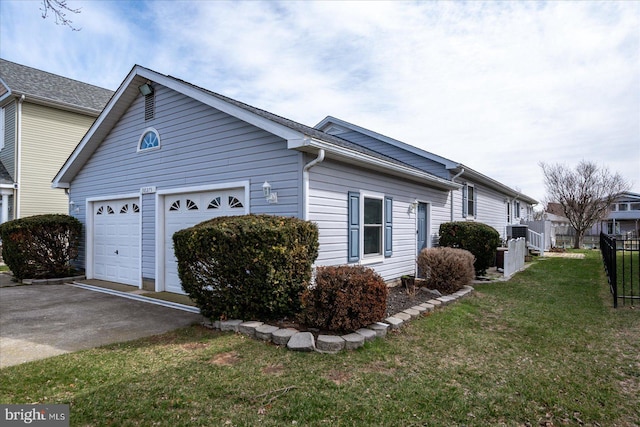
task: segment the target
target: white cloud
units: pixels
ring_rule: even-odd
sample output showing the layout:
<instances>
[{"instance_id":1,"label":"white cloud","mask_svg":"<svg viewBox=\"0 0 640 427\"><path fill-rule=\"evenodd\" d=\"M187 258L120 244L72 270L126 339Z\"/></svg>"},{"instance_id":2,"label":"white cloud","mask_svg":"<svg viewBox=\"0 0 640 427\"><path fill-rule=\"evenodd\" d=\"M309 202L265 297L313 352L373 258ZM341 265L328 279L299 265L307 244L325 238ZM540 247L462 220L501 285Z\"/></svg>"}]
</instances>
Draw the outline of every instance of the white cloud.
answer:
<instances>
[{"instance_id":1,"label":"white cloud","mask_svg":"<svg viewBox=\"0 0 640 427\"><path fill-rule=\"evenodd\" d=\"M544 195L539 161L575 164L583 158L600 162L635 182L634 191L640 192L640 2L222 2L186 1L168 2L70 1L73 8L78 3L83 10L73 21L84 29L77 33L41 19L36 2L4 1L1 6L1 57L114 89L135 63L166 73L311 126L330 114L463 163L541 200Z\"/></svg>"}]
</instances>

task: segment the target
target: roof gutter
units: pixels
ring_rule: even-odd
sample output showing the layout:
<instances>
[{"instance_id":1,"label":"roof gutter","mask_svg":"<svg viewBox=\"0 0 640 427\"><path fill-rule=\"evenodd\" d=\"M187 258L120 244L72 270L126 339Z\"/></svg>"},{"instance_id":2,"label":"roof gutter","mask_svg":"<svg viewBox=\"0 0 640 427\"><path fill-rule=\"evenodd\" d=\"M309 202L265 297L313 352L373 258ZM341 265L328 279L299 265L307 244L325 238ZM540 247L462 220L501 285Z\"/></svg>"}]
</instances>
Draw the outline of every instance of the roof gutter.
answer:
<instances>
[{"instance_id":1,"label":"roof gutter","mask_svg":"<svg viewBox=\"0 0 640 427\"><path fill-rule=\"evenodd\" d=\"M451 198L450 207L450 221L453 222L454 220L454 197L453 190L451 190L450 193ZM454 182L458 178L465 172L465 168L461 168L459 172L454 176L452 177L451 181Z\"/></svg>"},{"instance_id":2,"label":"roof gutter","mask_svg":"<svg viewBox=\"0 0 640 427\"><path fill-rule=\"evenodd\" d=\"M304 202L303 207L303 219L308 222L309 219L309 185L310 179L309 174L309 170L316 165L324 161L325 155L325 149L319 149L317 157L305 165L303 169L303 198Z\"/></svg>"},{"instance_id":3,"label":"roof gutter","mask_svg":"<svg viewBox=\"0 0 640 427\"><path fill-rule=\"evenodd\" d=\"M383 169L393 175L411 178L419 182L428 184L436 188L443 190L459 189L461 185L425 172L419 170L409 166L384 160L359 152L342 147L338 147L332 144L315 139L288 140L288 148L293 149L304 149L310 147L326 150L325 156L332 154L336 157L348 162L368 166L374 166Z\"/></svg>"}]
</instances>

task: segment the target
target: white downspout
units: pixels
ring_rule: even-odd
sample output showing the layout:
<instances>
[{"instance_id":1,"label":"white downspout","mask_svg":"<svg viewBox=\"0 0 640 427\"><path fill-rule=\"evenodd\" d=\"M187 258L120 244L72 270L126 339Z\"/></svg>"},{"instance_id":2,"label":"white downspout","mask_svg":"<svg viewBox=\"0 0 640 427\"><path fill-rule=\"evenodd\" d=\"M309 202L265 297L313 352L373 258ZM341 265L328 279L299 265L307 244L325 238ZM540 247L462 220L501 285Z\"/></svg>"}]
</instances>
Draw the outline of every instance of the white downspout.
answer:
<instances>
[{"instance_id":1,"label":"white downspout","mask_svg":"<svg viewBox=\"0 0 640 427\"><path fill-rule=\"evenodd\" d=\"M452 223L454 220L454 196L453 192L458 190L450 190L451 197L450 220ZM461 168L461 171L453 177L452 177L451 181L453 182L465 172L465 168Z\"/></svg>"},{"instance_id":2,"label":"white downspout","mask_svg":"<svg viewBox=\"0 0 640 427\"><path fill-rule=\"evenodd\" d=\"M325 149L319 149L318 156L314 159L305 165L303 169L303 219L308 221L309 217L309 170L314 166L324 161L325 155Z\"/></svg>"},{"instance_id":3,"label":"white downspout","mask_svg":"<svg viewBox=\"0 0 640 427\"><path fill-rule=\"evenodd\" d=\"M15 201L16 209L14 216L14 220L20 218L21 212L21 191L20 187L21 179L21 168L22 132L22 105L25 99L24 93L19 99L18 103L17 114L17 127L16 150L16 182L17 184Z\"/></svg>"}]
</instances>

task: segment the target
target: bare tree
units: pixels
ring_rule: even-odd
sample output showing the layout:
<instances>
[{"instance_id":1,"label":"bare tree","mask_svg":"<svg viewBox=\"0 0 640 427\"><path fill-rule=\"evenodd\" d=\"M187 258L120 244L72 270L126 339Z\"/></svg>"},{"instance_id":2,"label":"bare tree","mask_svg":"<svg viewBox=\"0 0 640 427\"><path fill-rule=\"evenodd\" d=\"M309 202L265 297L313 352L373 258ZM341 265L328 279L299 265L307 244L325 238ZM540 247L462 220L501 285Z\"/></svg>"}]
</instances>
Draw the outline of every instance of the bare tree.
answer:
<instances>
[{"instance_id":1,"label":"bare tree","mask_svg":"<svg viewBox=\"0 0 640 427\"><path fill-rule=\"evenodd\" d=\"M556 202L560 204L567 219L576 232L574 240L574 248L580 248L582 243L585 232L597 222L605 217L611 204L619 194L629 189L630 185L619 173L611 174L606 166L600 167L592 162L582 160L574 170L560 164L549 165L542 162L540 164L544 174L544 181L547 192L548 202Z\"/></svg>"},{"instance_id":2,"label":"bare tree","mask_svg":"<svg viewBox=\"0 0 640 427\"><path fill-rule=\"evenodd\" d=\"M67 0L42 0L42 6L41 10L43 19L46 19L51 12L55 18L55 23L58 25L63 25L67 26L74 31L79 31L80 29L72 25L73 21L67 18L67 13L70 12L76 14L82 13L80 8L74 9L67 5Z\"/></svg>"}]
</instances>

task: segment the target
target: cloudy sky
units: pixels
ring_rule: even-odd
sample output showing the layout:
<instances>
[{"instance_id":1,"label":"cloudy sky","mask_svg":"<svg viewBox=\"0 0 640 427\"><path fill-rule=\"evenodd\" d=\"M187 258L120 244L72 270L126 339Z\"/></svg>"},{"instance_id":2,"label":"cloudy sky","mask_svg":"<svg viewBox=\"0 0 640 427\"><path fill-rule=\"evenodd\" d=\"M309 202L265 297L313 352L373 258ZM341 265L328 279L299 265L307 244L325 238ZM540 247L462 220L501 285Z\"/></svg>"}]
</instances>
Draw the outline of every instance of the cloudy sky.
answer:
<instances>
[{"instance_id":1,"label":"cloudy sky","mask_svg":"<svg viewBox=\"0 0 640 427\"><path fill-rule=\"evenodd\" d=\"M572 2L433 2L243 1L94 1L66 0L69 7L81 9L81 13L67 15L80 32L56 24L53 16L42 20L42 1L0 1L0 56L5 59L114 90L136 63L311 126L329 114L464 164L542 201L545 193L539 162L561 163L571 167L584 158L622 174L633 186L632 191L640 193L640 1Z\"/></svg>"}]
</instances>

